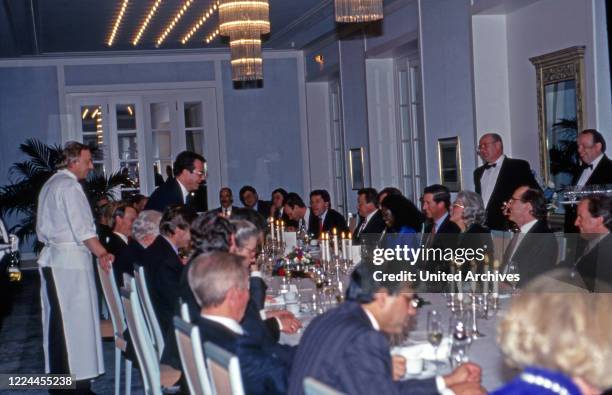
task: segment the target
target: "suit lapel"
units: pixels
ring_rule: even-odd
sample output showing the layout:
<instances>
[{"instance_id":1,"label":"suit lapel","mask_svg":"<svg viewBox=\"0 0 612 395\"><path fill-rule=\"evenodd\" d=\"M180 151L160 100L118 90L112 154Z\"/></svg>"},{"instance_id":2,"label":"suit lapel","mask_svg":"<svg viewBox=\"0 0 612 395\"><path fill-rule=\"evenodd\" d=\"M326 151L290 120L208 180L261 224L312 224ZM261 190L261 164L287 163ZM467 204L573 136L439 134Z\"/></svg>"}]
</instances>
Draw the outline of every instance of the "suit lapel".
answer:
<instances>
[{"instance_id":1,"label":"suit lapel","mask_svg":"<svg viewBox=\"0 0 612 395\"><path fill-rule=\"evenodd\" d=\"M605 170L603 170L605 167L605 163L608 159L606 155L604 153L604 155L595 168L586 182L585 185L592 185L600 182L596 182L597 179L601 178L601 173ZM576 183L580 176L581 175L579 175L576 181Z\"/></svg>"}]
</instances>

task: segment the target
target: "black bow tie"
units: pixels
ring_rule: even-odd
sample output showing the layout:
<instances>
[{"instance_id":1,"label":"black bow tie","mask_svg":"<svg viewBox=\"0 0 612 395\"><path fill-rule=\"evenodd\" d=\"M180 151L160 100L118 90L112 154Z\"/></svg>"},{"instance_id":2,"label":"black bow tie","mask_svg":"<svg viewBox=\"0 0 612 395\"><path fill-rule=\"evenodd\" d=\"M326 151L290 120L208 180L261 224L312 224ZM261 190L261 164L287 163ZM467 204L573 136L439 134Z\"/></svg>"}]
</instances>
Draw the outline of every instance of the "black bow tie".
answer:
<instances>
[{"instance_id":1,"label":"black bow tie","mask_svg":"<svg viewBox=\"0 0 612 395\"><path fill-rule=\"evenodd\" d=\"M492 164L486 163L484 166L484 170L486 170L490 168L495 168L497 164L498 163L494 163Z\"/></svg>"},{"instance_id":2,"label":"black bow tie","mask_svg":"<svg viewBox=\"0 0 612 395\"><path fill-rule=\"evenodd\" d=\"M586 170L587 168L593 170L593 165L592 163L590 164L584 164L581 166L582 170Z\"/></svg>"}]
</instances>

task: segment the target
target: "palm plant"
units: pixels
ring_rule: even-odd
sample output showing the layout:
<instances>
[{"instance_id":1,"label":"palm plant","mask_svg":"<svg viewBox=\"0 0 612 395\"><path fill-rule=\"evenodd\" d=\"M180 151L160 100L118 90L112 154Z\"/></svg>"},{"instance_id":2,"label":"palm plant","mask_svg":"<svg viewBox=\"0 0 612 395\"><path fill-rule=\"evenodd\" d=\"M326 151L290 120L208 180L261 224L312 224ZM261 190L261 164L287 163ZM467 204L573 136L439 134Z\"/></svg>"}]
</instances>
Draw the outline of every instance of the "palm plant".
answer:
<instances>
[{"instance_id":1,"label":"palm plant","mask_svg":"<svg viewBox=\"0 0 612 395\"><path fill-rule=\"evenodd\" d=\"M62 148L57 145L47 145L36 139L29 139L19 147L20 151L27 155L28 159L21 162L14 163L9 172L10 184L0 187L0 216L5 217L9 215L16 217L19 221L8 230L19 237L21 244L35 240L34 250L39 251L42 246L36 239L36 217L38 196L45 182L55 173L62 158ZM113 199L112 189L124 184L126 179L117 172L108 176L92 172L84 184L84 189L89 199L92 204L103 196L111 200Z\"/></svg>"},{"instance_id":2,"label":"palm plant","mask_svg":"<svg viewBox=\"0 0 612 395\"><path fill-rule=\"evenodd\" d=\"M576 137L577 135L577 122L576 118L567 119L563 118L553 124L552 128L560 134L557 140L557 144L553 145L549 150L550 162L550 172L554 175L561 173L567 173L574 174L580 170L580 161L577 149Z\"/></svg>"}]
</instances>

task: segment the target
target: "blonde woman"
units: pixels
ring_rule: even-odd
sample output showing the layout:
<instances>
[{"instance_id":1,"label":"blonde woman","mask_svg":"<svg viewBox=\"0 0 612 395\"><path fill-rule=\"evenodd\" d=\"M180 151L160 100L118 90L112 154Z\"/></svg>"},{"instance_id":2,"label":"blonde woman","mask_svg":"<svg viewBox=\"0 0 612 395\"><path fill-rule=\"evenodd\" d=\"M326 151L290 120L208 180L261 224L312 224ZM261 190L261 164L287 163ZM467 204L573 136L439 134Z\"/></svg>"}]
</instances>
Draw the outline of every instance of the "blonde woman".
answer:
<instances>
[{"instance_id":1,"label":"blonde woman","mask_svg":"<svg viewBox=\"0 0 612 395\"><path fill-rule=\"evenodd\" d=\"M583 395L600 394L604 389L612 387L612 375L610 371L612 364L612 293L590 294L554 278L563 278L558 274L537 278L519 295L512 300L511 308L500 324L498 340L509 364L523 370L516 378L491 394L498 395L526 395L530 394L547 395Z\"/></svg>"}]
</instances>

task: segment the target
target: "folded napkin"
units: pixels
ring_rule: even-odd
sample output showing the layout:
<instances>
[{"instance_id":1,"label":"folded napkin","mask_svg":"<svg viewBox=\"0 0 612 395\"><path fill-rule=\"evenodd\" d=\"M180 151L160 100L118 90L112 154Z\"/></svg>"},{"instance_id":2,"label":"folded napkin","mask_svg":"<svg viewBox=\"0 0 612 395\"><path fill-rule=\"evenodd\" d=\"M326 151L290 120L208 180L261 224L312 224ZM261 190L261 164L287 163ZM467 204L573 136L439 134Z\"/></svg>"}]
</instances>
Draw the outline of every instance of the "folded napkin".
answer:
<instances>
[{"instance_id":1,"label":"folded napkin","mask_svg":"<svg viewBox=\"0 0 612 395\"><path fill-rule=\"evenodd\" d=\"M423 343L407 346L399 346L392 348L391 353L393 355L400 355L407 359L421 358L427 360L431 360L446 361L450 353L451 345L451 339L445 336L442 341L436 352L432 345L428 343Z\"/></svg>"},{"instance_id":2,"label":"folded napkin","mask_svg":"<svg viewBox=\"0 0 612 395\"><path fill-rule=\"evenodd\" d=\"M273 307L277 307L281 306L285 304L285 301L283 295L280 295L275 297L271 297L267 296L265 300L264 306L264 310L266 308Z\"/></svg>"}]
</instances>

